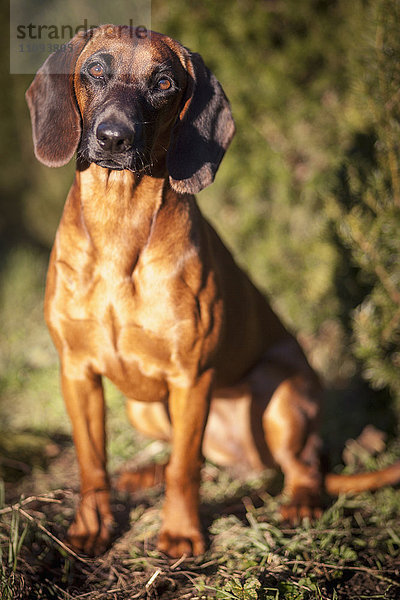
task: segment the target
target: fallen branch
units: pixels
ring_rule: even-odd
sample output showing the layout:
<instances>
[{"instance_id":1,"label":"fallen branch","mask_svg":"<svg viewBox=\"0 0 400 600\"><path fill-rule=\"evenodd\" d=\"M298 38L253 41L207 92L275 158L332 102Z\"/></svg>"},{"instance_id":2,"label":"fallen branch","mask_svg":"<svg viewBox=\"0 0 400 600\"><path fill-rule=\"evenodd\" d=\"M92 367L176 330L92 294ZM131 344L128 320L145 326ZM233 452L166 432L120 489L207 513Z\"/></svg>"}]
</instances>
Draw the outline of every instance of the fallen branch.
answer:
<instances>
[{"instance_id":1,"label":"fallen branch","mask_svg":"<svg viewBox=\"0 0 400 600\"><path fill-rule=\"evenodd\" d=\"M16 510L20 510L21 507L33 502L54 503L61 504L63 500L61 500L47 496L31 496L14 504L10 506L0 509L0 515L6 514L12 512Z\"/></svg>"},{"instance_id":2,"label":"fallen branch","mask_svg":"<svg viewBox=\"0 0 400 600\"><path fill-rule=\"evenodd\" d=\"M15 509L24 517L31 522L32 522L58 545L67 552L75 558L81 562L89 565L91 561L90 561L81 557L65 544L60 540L46 528L41 524L36 521L32 516L20 507Z\"/></svg>"}]
</instances>

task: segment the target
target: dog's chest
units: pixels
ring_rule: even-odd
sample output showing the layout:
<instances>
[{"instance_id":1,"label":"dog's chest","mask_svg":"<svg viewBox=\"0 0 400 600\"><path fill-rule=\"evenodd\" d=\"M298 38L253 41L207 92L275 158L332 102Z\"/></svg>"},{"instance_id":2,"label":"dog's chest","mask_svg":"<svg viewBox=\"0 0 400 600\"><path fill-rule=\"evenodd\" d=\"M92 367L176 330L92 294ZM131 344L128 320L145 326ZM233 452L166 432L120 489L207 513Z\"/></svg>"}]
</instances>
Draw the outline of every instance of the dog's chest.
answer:
<instances>
[{"instance_id":1,"label":"dog's chest","mask_svg":"<svg viewBox=\"0 0 400 600\"><path fill-rule=\"evenodd\" d=\"M117 261L100 262L90 266L83 260L74 262L74 267L66 260L55 259L53 263L55 285L49 295L48 321L51 329L56 329L64 344L64 359L72 368L76 364L89 363L94 371L105 375L115 382L125 394L133 398L146 400L147 390L152 389L152 399L165 395L165 381L176 376L187 368L188 350L198 334L196 330L198 318L195 297L177 272L180 266L176 262L169 264L149 261L144 253L131 272L121 268ZM183 305L189 307L183 314L179 307Z\"/></svg>"}]
</instances>

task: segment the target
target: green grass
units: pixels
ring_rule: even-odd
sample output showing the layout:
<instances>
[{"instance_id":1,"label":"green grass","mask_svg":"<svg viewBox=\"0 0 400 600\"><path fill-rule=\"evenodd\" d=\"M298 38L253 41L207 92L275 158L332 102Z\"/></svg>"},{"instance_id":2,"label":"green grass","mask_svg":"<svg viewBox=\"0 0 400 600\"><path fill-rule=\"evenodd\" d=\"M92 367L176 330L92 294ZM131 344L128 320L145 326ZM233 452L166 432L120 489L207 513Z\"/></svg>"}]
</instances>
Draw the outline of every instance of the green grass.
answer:
<instances>
[{"instance_id":1,"label":"green grass","mask_svg":"<svg viewBox=\"0 0 400 600\"><path fill-rule=\"evenodd\" d=\"M329 507L320 520L312 523L305 521L298 528L290 528L280 523L277 499L264 492L257 492L253 482L235 491L245 495L241 502L238 495L225 498L225 503L215 504L208 495L207 484L203 496L202 518L209 523L210 545L202 558L174 562L159 554L155 548L156 536L160 526L161 489L138 495L132 504L129 521L109 552L95 560L79 559L69 553L61 544L63 529L72 514L73 498L66 493L46 494L2 510L0 531L3 587L22 586L22 591L15 598L96 598L178 598L287 599L392 598L400 598L399 567L399 518L400 500L398 490L386 489L373 494L366 493L352 499L343 497ZM214 476L213 485L226 485L226 473L217 472L214 467L205 466ZM114 508L117 512L124 498L114 497Z\"/></svg>"},{"instance_id":2,"label":"green grass","mask_svg":"<svg viewBox=\"0 0 400 600\"><path fill-rule=\"evenodd\" d=\"M267 494L266 489L278 489L268 472L263 478L242 481L210 464L205 465L202 489L202 520L208 531L209 542L206 554L200 558L172 561L156 552L156 537L160 526L163 492L160 488L137 494L133 499L120 494L113 495L113 509L119 523L118 535L112 547L105 555L93 560L74 556L63 544L65 532L73 517L78 489L77 469L70 434L70 427L59 390L57 358L41 317L45 261L41 256L19 250L5 266L8 284L2 289L0 313L8 339L0 348L1 388L0 474L5 483L0 489L0 597L5 600L34 598L83 599L87 600L139 598L169 600L186 599L277 600L334 600L355 598L395 600L400 597L400 490L389 488L355 497L342 497L328 507L320 520L291 528L280 522L278 496ZM110 469L112 474L132 459L135 464L166 457L167 446L145 440L133 431L125 418L124 399L112 385L106 383ZM391 462L400 456L400 447L394 443L377 458L367 453L355 458L368 468L375 468ZM19 303L15 303L14 286L18 288Z\"/></svg>"}]
</instances>

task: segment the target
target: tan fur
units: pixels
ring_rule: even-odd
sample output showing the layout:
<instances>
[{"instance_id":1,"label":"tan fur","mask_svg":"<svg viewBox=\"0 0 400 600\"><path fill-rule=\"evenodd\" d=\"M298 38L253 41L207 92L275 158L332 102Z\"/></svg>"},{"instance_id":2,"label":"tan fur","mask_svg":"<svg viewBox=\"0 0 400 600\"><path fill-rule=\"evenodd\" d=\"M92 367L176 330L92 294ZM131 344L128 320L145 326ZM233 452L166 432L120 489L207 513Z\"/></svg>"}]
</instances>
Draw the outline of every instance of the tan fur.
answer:
<instances>
[{"instance_id":1,"label":"tan fur","mask_svg":"<svg viewBox=\"0 0 400 600\"><path fill-rule=\"evenodd\" d=\"M81 476L81 501L68 535L72 545L89 553L99 553L110 544L112 521L106 460L102 375L108 377L127 395L129 420L147 434L172 441L172 454L166 470L166 495L158 547L172 557L205 551L198 510L203 438L205 453L222 464L243 463L245 468L260 469L271 462L282 467L289 503L283 511L288 518L317 513L322 482L318 458L319 439L316 433L320 392L319 383L296 340L291 336L201 214L193 195L179 190L198 189L210 183L234 131L229 106L218 83L203 66L200 58L160 33L138 41L129 37L127 28L111 28L116 38L104 39L105 28L98 29L93 37L79 35L71 42L76 54L50 57L27 93L33 121L37 156L46 164L57 165L68 160L79 140L79 131L70 131L68 139L53 137L63 114L48 111L58 89L68 90L73 81L74 91L63 96L72 121L88 132L104 104L82 82L81 72L90 57L99 50L113 54L119 80L113 80L106 101L122 114L137 101L137 95L149 81L153 68L161 63L172 65L180 90L155 116L152 172L108 169L91 162L80 161L65 207L50 259L45 300L45 317L60 356L63 394L72 423ZM205 156L206 166L185 165L185 149L197 151ZM75 74L69 79L52 79L51 68L68 64ZM331 479L328 490L349 489L348 479ZM376 487L382 474L368 475L368 487ZM183 166L190 176L178 180ZM165 150L174 175L168 174ZM142 478L142 485L152 481L152 474ZM121 481L121 487L129 488L129 478ZM38 135L42 127L48 127L47 135ZM211 130L215 138L204 143ZM172 136L176 146L167 150ZM207 85L212 89L207 98L204 94ZM207 162L211 150L215 156Z\"/></svg>"}]
</instances>

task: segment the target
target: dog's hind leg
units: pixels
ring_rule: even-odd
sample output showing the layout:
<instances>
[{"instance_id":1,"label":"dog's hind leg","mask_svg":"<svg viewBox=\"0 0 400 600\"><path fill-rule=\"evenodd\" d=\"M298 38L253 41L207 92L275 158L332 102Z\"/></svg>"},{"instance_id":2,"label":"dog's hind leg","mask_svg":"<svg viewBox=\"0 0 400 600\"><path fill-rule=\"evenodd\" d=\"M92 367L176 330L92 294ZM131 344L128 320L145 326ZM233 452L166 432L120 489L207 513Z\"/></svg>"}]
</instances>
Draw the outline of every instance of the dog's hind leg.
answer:
<instances>
[{"instance_id":1,"label":"dog's hind leg","mask_svg":"<svg viewBox=\"0 0 400 600\"><path fill-rule=\"evenodd\" d=\"M320 441L317 431L317 425L319 410L319 385L311 374L293 375L282 381L276 389L263 415L263 425L267 444L274 460L280 467L284 475L284 494L287 498L287 504L283 505L281 511L284 518L290 521L294 521L306 516L311 517L320 515L322 479L320 467Z\"/></svg>"},{"instance_id":2,"label":"dog's hind leg","mask_svg":"<svg viewBox=\"0 0 400 600\"><path fill-rule=\"evenodd\" d=\"M162 402L154 402L148 403L131 400L127 400L126 407L127 416L134 428L147 437L165 441L171 441L172 429L171 422L169 418L166 404ZM117 489L133 493L139 490L151 488L164 481L166 464L153 462L133 470L122 471L116 483Z\"/></svg>"}]
</instances>

